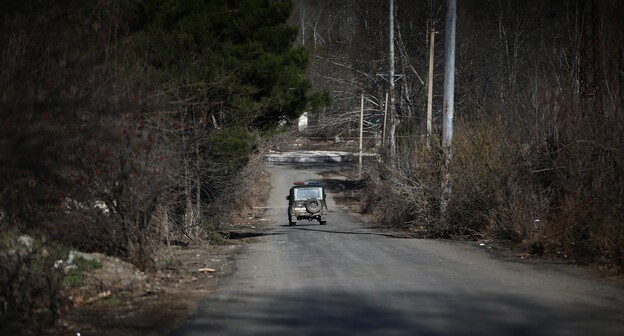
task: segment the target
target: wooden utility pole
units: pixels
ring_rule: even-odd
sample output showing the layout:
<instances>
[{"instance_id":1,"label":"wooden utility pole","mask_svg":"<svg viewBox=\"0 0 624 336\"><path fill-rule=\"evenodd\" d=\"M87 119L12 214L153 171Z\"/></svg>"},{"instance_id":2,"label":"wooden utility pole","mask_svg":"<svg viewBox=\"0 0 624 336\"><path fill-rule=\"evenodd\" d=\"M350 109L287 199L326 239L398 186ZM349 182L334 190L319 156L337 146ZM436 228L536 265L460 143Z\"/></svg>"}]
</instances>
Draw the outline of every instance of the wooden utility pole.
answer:
<instances>
[{"instance_id":1,"label":"wooden utility pole","mask_svg":"<svg viewBox=\"0 0 624 336\"><path fill-rule=\"evenodd\" d=\"M430 139L432 131L432 105L433 89L434 67L434 57L435 35L435 22L432 22L431 30L430 35L430 52L429 65L428 88L427 115L427 127L426 142L427 148L430 148Z\"/></svg>"},{"instance_id":2,"label":"wooden utility pole","mask_svg":"<svg viewBox=\"0 0 624 336\"><path fill-rule=\"evenodd\" d=\"M442 131L442 165L442 188L441 211L444 215L446 212L451 192L451 186L450 163L452 155L451 146L453 134L454 93L455 59L456 11L456 0L447 0L447 11L445 27L445 57L444 80L443 110Z\"/></svg>"},{"instance_id":3,"label":"wooden utility pole","mask_svg":"<svg viewBox=\"0 0 624 336\"><path fill-rule=\"evenodd\" d=\"M385 93L384 110L383 126L382 133L382 145L385 145L386 143L386 126L387 122L388 106L388 94L387 92Z\"/></svg>"},{"instance_id":4,"label":"wooden utility pole","mask_svg":"<svg viewBox=\"0 0 624 336\"><path fill-rule=\"evenodd\" d=\"M395 64L394 57L395 59L394 44L394 7L393 0L389 0L389 73L389 77L388 79L390 84L389 93L389 97L390 103L389 108L390 112L390 149L391 161L394 166L397 148L396 143L396 126L397 122L395 102Z\"/></svg>"},{"instance_id":5,"label":"wooden utility pole","mask_svg":"<svg viewBox=\"0 0 624 336\"><path fill-rule=\"evenodd\" d=\"M364 103L364 95L362 92L361 97L361 106L360 113L359 134L359 162L358 175L358 179L361 180L362 178L362 166L363 144L363 125Z\"/></svg>"}]
</instances>

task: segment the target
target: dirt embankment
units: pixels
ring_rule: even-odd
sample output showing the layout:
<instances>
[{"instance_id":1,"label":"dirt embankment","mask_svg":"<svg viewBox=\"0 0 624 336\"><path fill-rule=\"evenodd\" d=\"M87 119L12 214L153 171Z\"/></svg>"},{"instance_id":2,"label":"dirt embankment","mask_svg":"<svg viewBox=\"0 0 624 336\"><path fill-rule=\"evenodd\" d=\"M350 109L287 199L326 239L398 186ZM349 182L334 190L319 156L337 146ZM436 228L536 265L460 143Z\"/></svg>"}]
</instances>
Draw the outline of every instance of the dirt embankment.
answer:
<instances>
[{"instance_id":1,"label":"dirt embankment","mask_svg":"<svg viewBox=\"0 0 624 336\"><path fill-rule=\"evenodd\" d=\"M195 312L200 302L216 291L220 282L232 272L235 258L241 247L253 241L264 229L260 219L269 189L269 173L263 173L254 190L254 203L251 208L231 214L231 222L219 231L221 237L218 241L208 242L183 243L166 249L157 258L157 266L155 270L145 273L139 272L133 266L118 259L102 256L102 268L88 274L85 285L71 290L69 297L74 305L59 318L56 328L48 333L56 335L103 335L110 336L133 335L165 335L173 330Z\"/></svg>"},{"instance_id":2,"label":"dirt embankment","mask_svg":"<svg viewBox=\"0 0 624 336\"><path fill-rule=\"evenodd\" d=\"M59 328L75 335L79 333L86 335L163 335L185 320L187 316L194 312L200 300L214 292L220 279L231 271L232 259L241 243L232 244L173 247L168 251L170 257L159 265L158 270L145 275L144 280L126 287L121 282L130 281L131 273L120 272L120 268L128 269L128 265L118 260L106 262L98 274L89 274L87 284L74 292L71 298L76 306L59 320ZM115 285L105 280L115 276L121 281Z\"/></svg>"}]
</instances>

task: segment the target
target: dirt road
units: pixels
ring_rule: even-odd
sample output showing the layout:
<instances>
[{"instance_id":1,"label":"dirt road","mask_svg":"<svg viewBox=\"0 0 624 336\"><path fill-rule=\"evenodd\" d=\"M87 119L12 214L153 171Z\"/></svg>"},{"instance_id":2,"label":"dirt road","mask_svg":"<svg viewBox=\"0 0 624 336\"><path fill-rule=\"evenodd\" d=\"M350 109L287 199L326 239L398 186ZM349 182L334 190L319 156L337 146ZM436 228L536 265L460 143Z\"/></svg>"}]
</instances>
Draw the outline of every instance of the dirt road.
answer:
<instances>
[{"instance_id":1,"label":"dirt road","mask_svg":"<svg viewBox=\"0 0 624 336\"><path fill-rule=\"evenodd\" d=\"M272 174L272 188L264 219L271 227L259 243L248 245L238 257L235 272L213 297L202 303L196 315L172 334L175 335L624 335L624 289L578 274L569 266L520 263L493 257L483 248L469 244L443 241L400 238L370 230L354 217L338 208L329 194L328 226L319 226L317 222L300 222L292 228L287 225L285 195L294 180L321 179L318 172L332 167L329 165L276 165L269 169Z\"/></svg>"}]
</instances>

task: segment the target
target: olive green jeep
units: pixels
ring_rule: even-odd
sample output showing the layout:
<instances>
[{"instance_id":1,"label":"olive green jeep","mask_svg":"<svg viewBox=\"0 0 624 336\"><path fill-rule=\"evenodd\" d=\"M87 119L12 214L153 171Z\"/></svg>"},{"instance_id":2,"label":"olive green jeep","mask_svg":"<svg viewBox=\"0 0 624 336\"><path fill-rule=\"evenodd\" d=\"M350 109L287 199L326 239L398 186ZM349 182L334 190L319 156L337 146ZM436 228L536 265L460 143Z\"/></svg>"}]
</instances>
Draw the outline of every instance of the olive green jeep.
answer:
<instances>
[{"instance_id":1,"label":"olive green jeep","mask_svg":"<svg viewBox=\"0 0 624 336\"><path fill-rule=\"evenodd\" d=\"M289 225L295 225L297 220L307 219L308 220L318 220L321 225L326 225L327 210L326 197L324 186L317 182L310 181L306 182L295 182L291 188L289 194L286 198L289 202L288 207L288 217Z\"/></svg>"}]
</instances>

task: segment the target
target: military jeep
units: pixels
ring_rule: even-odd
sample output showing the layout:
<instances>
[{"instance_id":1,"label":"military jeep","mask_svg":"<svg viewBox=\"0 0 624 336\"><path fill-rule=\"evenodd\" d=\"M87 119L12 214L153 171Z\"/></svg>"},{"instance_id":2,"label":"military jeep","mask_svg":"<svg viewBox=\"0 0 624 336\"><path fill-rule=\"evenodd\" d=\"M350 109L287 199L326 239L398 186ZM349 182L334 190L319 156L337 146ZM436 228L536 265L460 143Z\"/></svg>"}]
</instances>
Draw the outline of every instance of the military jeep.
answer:
<instances>
[{"instance_id":1,"label":"military jeep","mask_svg":"<svg viewBox=\"0 0 624 336\"><path fill-rule=\"evenodd\" d=\"M286 198L289 202L288 207L288 217L289 225L295 225L297 220L307 219L309 221L314 220L318 220L321 225L326 225L327 209L325 189L324 189L323 185L317 182L310 181L308 182L295 182L291 188L289 194Z\"/></svg>"}]
</instances>

